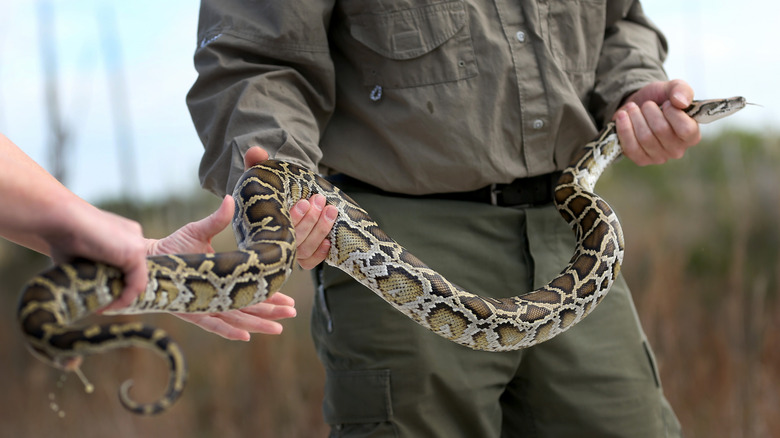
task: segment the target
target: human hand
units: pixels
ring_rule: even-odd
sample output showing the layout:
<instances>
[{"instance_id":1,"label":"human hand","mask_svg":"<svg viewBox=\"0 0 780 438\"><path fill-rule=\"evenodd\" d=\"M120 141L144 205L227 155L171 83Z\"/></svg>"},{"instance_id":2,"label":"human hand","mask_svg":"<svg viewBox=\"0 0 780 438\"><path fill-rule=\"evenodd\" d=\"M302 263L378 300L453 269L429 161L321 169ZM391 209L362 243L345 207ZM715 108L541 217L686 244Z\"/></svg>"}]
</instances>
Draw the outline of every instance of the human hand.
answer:
<instances>
[{"instance_id":1,"label":"human hand","mask_svg":"<svg viewBox=\"0 0 780 438\"><path fill-rule=\"evenodd\" d=\"M294 299L280 292L276 292L263 302L242 308L219 313L208 314L198 313L176 313L177 317L194 324L205 330L219 335L226 339L248 341L251 333L258 333L276 335L282 332L283 326L277 320L295 317L296 313Z\"/></svg>"},{"instance_id":2,"label":"human hand","mask_svg":"<svg viewBox=\"0 0 780 438\"><path fill-rule=\"evenodd\" d=\"M40 234L49 247L49 253L55 263L62 263L80 257L98 261L115 266L123 271L125 285L120 297L101 311L124 307L131 303L146 287L147 282L146 239L144 239L141 226L136 222L112 213L101 210L74 196L64 201L61 209L62 217L61 226L51 231Z\"/></svg>"},{"instance_id":3,"label":"human hand","mask_svg":"<svg viewBox=\"0 0 780 438\"><path fill-rule=\"evenodd\" d=\"M78 257L89 259L115 266L124 272L125 285L120 297L109 308L125 307L143 291L147 282L146 241L143 237L141 226L136 222L102 210L90 204L70 191L4 135L0 135L0 205L13 207L4 209L0 215L0 236L24 246L50 256L56 264L61 264Z\"/></svg>"},{"instance_id":4,"label":"human hand","mask_svg":"<svg viewBox=\"0 0 780 438\"><path fill-rule=\"evenodd\" d=\"M701 137L698 123L683 111L692 103L694 93L689 84L681 80L651 83L640 89L628 97L624 105L618 109L613 117L624 155L640 166L651 164L661 164L671 159L681 158L686 150L700 141Z\"/></svg>"},{"instance_id":5,"label":"human hand","mask_svg":"<svg viewBox=\"0 0 780 438\"><path fill-rule=\"evenodd\" d=\"M280 334L283 326L275 320L296 317L295 303L292 298L281 293L275 293L265 301L245 308L210 314L197 314L175 313L179 318L192 323L207 331L214 333L231 340L250 340L250 333ZM187 253L210 253L214 251L211 245L212 238L230 224L233 215L234 205L231 196L226 196L218 210L200 221L189 223L169 236L159 240L148 240L148 254Z\"/></svg>"},{"instance_id":6,"label":"human hand","mask_svg":"<svg viewBox=\"0 0 780 438\"><path fill-rule=\"evenodd\" d=\"M300 266L305 269L312 269L327 258L331 243L327 238L338 214L336 207L331 205L326 205L326 200L323 195L317 194L307 200L303 199L297 202L290 211L292 221L295 228L297 244L297 260ZM245 170L268 159L269 157L266 151L259 147L252 147L247 152L244 159Z\"/></svg>"}]
</instances>

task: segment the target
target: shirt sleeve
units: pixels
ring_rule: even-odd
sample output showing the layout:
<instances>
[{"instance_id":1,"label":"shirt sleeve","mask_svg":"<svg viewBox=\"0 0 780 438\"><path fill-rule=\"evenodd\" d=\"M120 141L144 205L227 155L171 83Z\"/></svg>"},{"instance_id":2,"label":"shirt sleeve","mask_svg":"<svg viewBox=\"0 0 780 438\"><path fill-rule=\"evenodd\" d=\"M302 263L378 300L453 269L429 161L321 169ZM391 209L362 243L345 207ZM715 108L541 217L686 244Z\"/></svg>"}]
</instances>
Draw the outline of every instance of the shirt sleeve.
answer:
<instances>
[{"instance_id":1,"label":"shirt sleeve","mask_svg":"<svg viewBox=\"0 0 780 438\"><path fill-rule=\"evenodd\" d=\"M596 81L592 96L590 112L601 127L609 121L626 96L651 82L668 80L662 65L667 53L667 43L665 37L645 15L639 1L610 1L611 5L607 9L607 26L605 30L604 41L596 72Z\"/></svg>"},{"instance_id":2,"label":"shirt sleeve","mask_svg":"<svg viewBox=\"0 0 780 438\"><path fill-rule=\"evenodd\" d=\"M237 0L202 0L198 29L198 44L194 57L198 77L187 96L187 104L196 129L205 149L199 172L202 186L219 195L230 193L243 170L243 155L249 147L257 145L267 150L271 156L314 169L322 155L318 146L321 133L333 110L335 99L335 75L329 51L327 34L331 8L330 0L314 1L257 2Z\"/></svg>"}]
</instances>

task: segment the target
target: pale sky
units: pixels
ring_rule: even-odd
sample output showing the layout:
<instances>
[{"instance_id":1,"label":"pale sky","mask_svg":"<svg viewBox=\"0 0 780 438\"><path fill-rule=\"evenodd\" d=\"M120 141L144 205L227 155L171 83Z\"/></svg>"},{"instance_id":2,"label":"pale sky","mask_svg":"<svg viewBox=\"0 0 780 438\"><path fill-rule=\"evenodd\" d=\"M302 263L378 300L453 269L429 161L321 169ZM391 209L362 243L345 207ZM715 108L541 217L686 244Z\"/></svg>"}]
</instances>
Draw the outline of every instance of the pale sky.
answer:
<instances>
[{"instance_id":1,"label":"pale sky","mask_svg":"<svg viewBox=\"0 0 780 438\"><path fill-rule=\"evenodd\" d=\"M120 58L126 80L128 117L122 129L131 129L138 185L129 192L145 199L198 190L197 168L202 150L183 100L196 75L192 65L199 2L195 0L48 0L55 15L51 31L56 37L60 84L60 107L70 134L67 186L91 202L122 195L119 155L109 101L117 96L109 92L111 75L118 60L103 56L106 38L117 38L121 44ZM705 130L705 136L725 127L775 130L780 120L780 87L775 83L780 77L780 58L775 45L780 38L776 17L780 16L780 2L761 0L647 0L643 3L646 14L665 32L671 48L666 67L670 77L688 79L701 99L742 95L763 106L750 108ZM50 168L42 59L38 20L38 0L2 0L0 19L0 130L46 168ZM98 23L109 23L114 16L116 35L101 28Z\"/></svg>"}]
</instances>

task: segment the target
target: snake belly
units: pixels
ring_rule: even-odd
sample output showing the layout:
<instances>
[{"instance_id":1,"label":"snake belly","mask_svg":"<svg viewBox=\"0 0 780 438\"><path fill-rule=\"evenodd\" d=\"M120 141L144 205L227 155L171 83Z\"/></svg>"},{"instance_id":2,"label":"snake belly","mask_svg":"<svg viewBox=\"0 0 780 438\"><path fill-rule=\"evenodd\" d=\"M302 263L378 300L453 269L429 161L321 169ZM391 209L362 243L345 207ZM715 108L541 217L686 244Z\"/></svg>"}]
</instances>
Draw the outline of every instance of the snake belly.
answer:
<instances>
[{"instance_id":1,"label":"snake belly","mask_svg":"<svg viewBox=\"0 0 780 438\"><path fill-rule=\"evenodd\" d=\"M326 262L346 272L416 323L450 340L473 349L491 351L514 350L538 344L564 332L590 313L605 296L619 272L624 252L623 232L614 211L592 189L604 169L622 155L613 123L608 125L595 140L587 144L561 176L554 194L554 204L575 233L576 246L569 264L551 281L537 290L502 299L481 297L460 288L429 267L382 231L364 210L338 188L308 170L290 163L270 160L246 170L234 190L236 209L233 225L239 250L213 254L162 255L147 257L150 277L146 290L129 306L112 313L119 314L162 312L209 313L241 308L263 301L284 284L295 263L295 235L288 211L295 202L319 193L340 211L330 234L331 247ZM164 394L154 402L138 403L129 396L130 380L122 384L119 393L121 403L133 413L148 415L165 411L180 397L186 381L186 367L182 352L163 330L139 323L109 323L78 326L79 320L112 302L121 293L124 283L119 269L89 260L80 259L50 268L32 279L22 292L16 316L32 353L51 365L68 370L79 367L81 357L131 345L153 350L167 359L171 373ZM685 112L702 124L730 114L745 106L743 97L694 102Z\"/></svg>"}]
</instances>

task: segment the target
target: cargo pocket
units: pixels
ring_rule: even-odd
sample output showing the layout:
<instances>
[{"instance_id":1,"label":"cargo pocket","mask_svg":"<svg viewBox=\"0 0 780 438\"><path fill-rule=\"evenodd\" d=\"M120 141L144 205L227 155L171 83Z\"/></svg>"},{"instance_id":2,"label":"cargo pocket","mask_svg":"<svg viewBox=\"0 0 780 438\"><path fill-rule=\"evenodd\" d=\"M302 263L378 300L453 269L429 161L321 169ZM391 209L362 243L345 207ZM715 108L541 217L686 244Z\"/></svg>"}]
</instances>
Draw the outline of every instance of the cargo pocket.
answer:
<instances>
[{"instance_id":1,"label":"cargo pocket","mask_svg":"<svg viewBox=\"0 0 780 438\"><path fill-rule=\"evenodd\" d=\"M398 11L355 15L347 18L349 35L342 43L351 46L343 53L350 53L351 60L361 73L363 85L378 86L388 89L413 87L455 81L475 76L478 72L465 8L462 2L454 1Z\"/></svg>"},{"instance_id":2,"label":"cargo pocket","mask_svg":"<svg viewBox=\"0 0 780 438\"><path fill-rule=\"evenodd\" d=\"M331 427L331 437L349 436L347 437L397 436L397 432L391 423L392 415L390 384L390 369L376 370L344 371L327 370L327 375L323 408L324 419Z\"/></svg>"}]
</instances>

